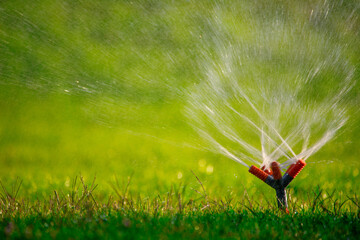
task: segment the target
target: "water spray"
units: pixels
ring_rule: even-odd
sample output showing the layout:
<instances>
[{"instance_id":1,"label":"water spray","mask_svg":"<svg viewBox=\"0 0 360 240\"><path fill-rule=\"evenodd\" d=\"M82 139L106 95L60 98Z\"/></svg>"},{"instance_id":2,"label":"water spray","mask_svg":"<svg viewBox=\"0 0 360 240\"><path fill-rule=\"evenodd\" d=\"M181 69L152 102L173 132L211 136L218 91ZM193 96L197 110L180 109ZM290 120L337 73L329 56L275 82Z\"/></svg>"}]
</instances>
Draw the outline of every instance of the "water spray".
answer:
<instances>
[{"instance_id":1,"label":"water spray","mask_svg":"<svg viewBox=\"0 0 360 240\"><path fill-rule=\"evenodd\" d=\"M279 209L285 210L288 214L288 208L286 192L286 188L289 184L299 173L306 165L305 161L299 160L293 164L287 169L286 173L282 176L279 163L277 162L271 162L271 168L267 170L261 169L253 165L250 167L249 172L270 186L275 189L277 198L278 205Z\"/></svg>"}]
</instances>

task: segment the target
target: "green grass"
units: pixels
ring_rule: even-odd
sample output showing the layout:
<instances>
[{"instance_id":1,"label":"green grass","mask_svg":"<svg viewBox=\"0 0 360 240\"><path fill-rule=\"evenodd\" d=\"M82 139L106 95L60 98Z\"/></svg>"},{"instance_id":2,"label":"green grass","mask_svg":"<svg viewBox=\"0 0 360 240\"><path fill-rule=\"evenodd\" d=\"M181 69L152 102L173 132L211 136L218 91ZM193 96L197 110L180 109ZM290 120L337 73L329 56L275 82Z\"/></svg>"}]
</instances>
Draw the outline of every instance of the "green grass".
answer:
<instances>
[{"instance_id":1,"label":"green grass","mask_svg":"<svg viewBox=\"0 0 360 240\"><path fill-rule=\"evenodd\" d=\"M244 238L261 239L265 237L280 239L298 238L327 239L356 239L359 233L359 220L353 216L344 215L338 216L326 215L319 213L306 212L287 216L280 216L273 212L256 211L252 213L230 209L219 212L198 212L193 215L178 214L174 215L155 216L144 213L131 214L125 215L117 212L108 214L99 213L89 217L79 216L72 216L60 218L56 216L42 217L36 215L23 219L16 218L11 221L1 225L6 230L2 233L2 237L9 236L16 238L56 238L60 239L69 238L80 238L93 239L104 238L159 239L210 238L222 238L233 239Z\"/></svg>"},{"instance_id":2,"label":"green grass","mask_svg":"<svg viewBox=\"0 0 360 240\"><path fill-rule=\"evenodd\" d=\"M246 191L242 196L211 197L206 191L200 180L201 192L196 191L199 197L195 199L186 197L186 186L175 186L165 195L159 195L153 198L129 194L130 180L123 189L114 183L113 187L114 193L107 200L100 201L96 197L96 184L95 180L87 185L82 177L74 179L71 183L71 192L60 192L56 191L46 199L39 199L35 202L24 199L17 199L18 192L22 182L17 182L11 193L3 187L0 203L1 207L0 236L9 239L32 238L54 238L58 239L71 238L89 239L108 238L133 238L138 239L149 238L153 239L166 238L175 239L194 238L248 238L263 239L264 236L279 239L299 238L324 239L356 239L360 231L360 203L357 197L344 196L340 198L335 197L335 192L330 193L319 190L307 195L307 199L296 200L293 193L289 194L289 206L290 214L281 211L276 208L273 199L264 201L264 196L250 199Z\"/></svg>"},{"instance_id":3,"label":"green grass","mask_svg":"<svg viewBox=\"0 0 360 240\"><path fill-rule=\"evenodd\" d=\"M138 0L132 1L105 0L101 1L35 0L28 4L18 0L0 1L0 165L1 195L0 238L98 238L264 238L355 239L359 232L360 135L359 30L359 4L355 1L167 1ZM337 66L327 65L314 86L304 93L304 99L320 99L352 68L355 85L346 99L349 121L336 137L308 160L308 164L289 187L289 216L277 210L274 191L248 173L246 168L220 155L204 150L208 146L191 127L184 113L187 103L187 92L204 80L206 71L204 61L218 63L216 52L223 43L237 44L240 39L245 49L235 49L238 54L264 52L263 45L271 47L273 58L248 58L246 77L255 72L271 80L304 77L313 65L327 59L327 54L339 53L345 61ZM216 29L216 16L225 29ZM291 48L292 44L303 46L303 49ZM84 186L79 179L74 183L76 176L82 176ZM90 187L95 176L95 188ZM201 185L192 172L202 181Z\"/></svg>"}]
</instances>

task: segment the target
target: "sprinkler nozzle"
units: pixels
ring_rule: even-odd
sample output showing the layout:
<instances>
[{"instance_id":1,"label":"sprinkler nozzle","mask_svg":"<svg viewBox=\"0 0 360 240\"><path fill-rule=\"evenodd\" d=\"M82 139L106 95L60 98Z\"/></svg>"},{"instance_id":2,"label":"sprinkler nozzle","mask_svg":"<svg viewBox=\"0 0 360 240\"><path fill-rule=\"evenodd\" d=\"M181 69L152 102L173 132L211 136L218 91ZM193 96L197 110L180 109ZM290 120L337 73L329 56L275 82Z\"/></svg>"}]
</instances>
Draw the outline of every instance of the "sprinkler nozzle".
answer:
<instances>
[{"instance_id":1,"label":"sprinkler nozzle","mask_svg":"<svg viewBox=\"0 0 360 240\"><path fill-rule=\"evenodd\" d=\"M298 175L301 170L305 167L306 163L305 161L300 159L295 163L291 165L290 166L287 170L283 177L282 182L283 187L287 187L290 182Z\"/></svg>"},{"instance_id":2,"label":"sprinkler nozzle","mask_svg":"<svg viewBox=\"0 0 360 240\"><path fill-rule=\"evenodd\" d=\"M257 167L253 165L252 165L249 170L250 173L254 175L258 178L263 181L265 181L265 179L270 175Z\"/></svg>"},{"instance_id":3,"label":"sprinkler nozzle","mask_svg":"<svg viewBox=\"0 0 360 240\"><path fill-rule=\"evenodd\" d=\"M296 177L301 170L305 167L306 163L306 162L300 159L296 163L292 164L286 172L291 176L294 178Z\"/></svg>"},{"instance_id":4,"label":"sprinkler nozzle","mask_svg":"<svg viewBox=\"0 0 360 240\"><path fill-rule=\"evenodd\" d=\"M276 181L277 180L281 179L282 176L279 163L277 162L272 162L271 164L271 168L273 172L273 177Z\"/></svg>"}]
</instances>

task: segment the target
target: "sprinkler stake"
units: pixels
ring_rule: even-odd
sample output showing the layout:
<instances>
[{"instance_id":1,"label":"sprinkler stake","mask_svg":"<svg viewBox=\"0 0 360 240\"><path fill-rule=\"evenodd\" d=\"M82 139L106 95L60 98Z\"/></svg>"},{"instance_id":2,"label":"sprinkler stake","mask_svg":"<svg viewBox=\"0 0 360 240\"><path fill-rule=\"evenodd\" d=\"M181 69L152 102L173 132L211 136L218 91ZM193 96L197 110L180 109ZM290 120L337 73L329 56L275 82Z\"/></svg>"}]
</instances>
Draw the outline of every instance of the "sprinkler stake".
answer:
<instances>
[{"instance_id":1,"label":"sprinkler stake","mask_svg":"<svg viewBox=\"0 0 360 240\"><path fill-rule=\"evenodd\" d=\"M283 176L282 176L279 163L277 162L271 162L271 171L266 172L260 169L255 166L250 166L249 172L270 186L275 189L277 198L278 205L279 209L284 210L288 213L288 206L287 202L286 189L285 189L289 184L298 174L306 165L305 161L299 159L297 162L291 165ZM272 172L272 175L268 174Z\"/></svg>"}]
</instances>

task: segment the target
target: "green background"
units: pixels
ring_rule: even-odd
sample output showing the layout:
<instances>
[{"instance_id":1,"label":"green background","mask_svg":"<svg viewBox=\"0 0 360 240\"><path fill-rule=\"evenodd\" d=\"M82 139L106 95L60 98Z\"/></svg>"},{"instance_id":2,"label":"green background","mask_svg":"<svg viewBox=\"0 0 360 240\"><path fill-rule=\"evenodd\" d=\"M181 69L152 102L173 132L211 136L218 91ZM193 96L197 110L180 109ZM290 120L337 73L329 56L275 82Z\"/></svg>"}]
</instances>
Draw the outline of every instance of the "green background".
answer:
<instances>
[{"instance_id":1,"label":"green background","mask_svg":"<svg viewBox=\"0 0 360 240\"><path fill-rule=\"evenodd\" d=\"M240 37L250 42L261 38L251 33L262 23L283 22L287 28L309 22L311 11L318 14L310 30L297 33L299 37L306 33L310 39L323 38L344 47L343 53L355 69L354 80L359 80L359 4L354 1L253 1L117 1L113 0L91 1L42 0L26 1L0 1L0 177L5 186L11 186L17 176L24 181L19 195L34 198L46 196L56 189L67 190L75 176L83 175L88 182L96 176L99 185L96 191L99 196L106 197L113 192L110 185L115 182L125 185L131 176L130 192L150 196L169 191L171 186L187 186L187 195L197 195L191 188L198 189L199 185L191 170L200 178L209 193L215 195L242 195L245 189L249 194L273 194L267 187L248 173L246 168L220 155L204 151L206 143L199 138L184 115L187 91L204 79L204 72L200 60L205 50L211 52L213 47L211 19L215 13L223 15L223 23L235 32L225 33L235 39ZM357 81L347 100L349 121L336 138L309 159L307 166L291 186L296 191L304 193L318 187L330 192L336 189L338 194L343 195L359 192L360 168L359 159L360 117L358 109L360 105L359 83ZM332 88L323 77L324 84L322 88L324 92ZM281 72L281 65L276 65L277 72Z\"/></svg>"}]
</instances>

